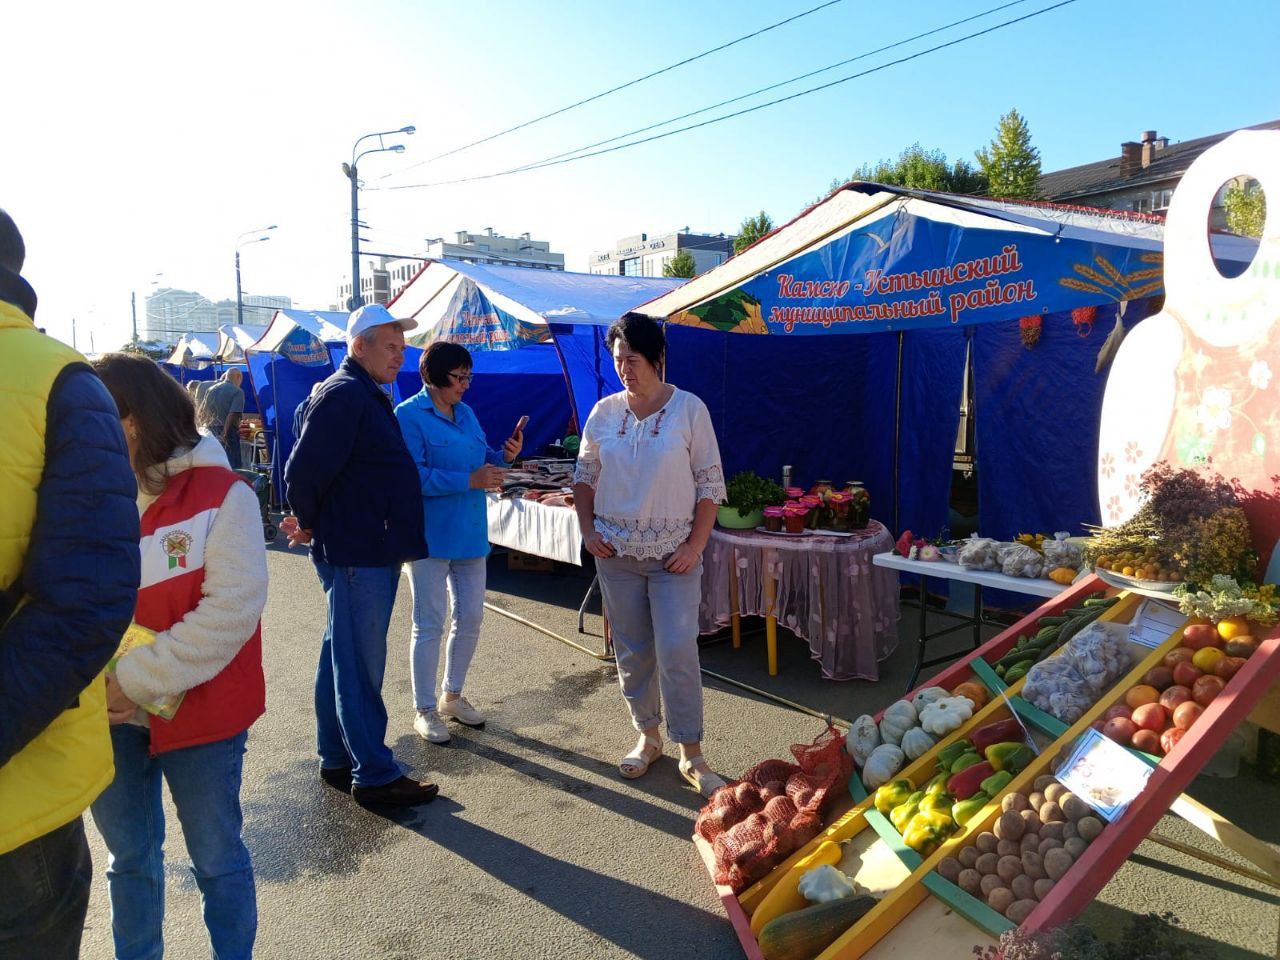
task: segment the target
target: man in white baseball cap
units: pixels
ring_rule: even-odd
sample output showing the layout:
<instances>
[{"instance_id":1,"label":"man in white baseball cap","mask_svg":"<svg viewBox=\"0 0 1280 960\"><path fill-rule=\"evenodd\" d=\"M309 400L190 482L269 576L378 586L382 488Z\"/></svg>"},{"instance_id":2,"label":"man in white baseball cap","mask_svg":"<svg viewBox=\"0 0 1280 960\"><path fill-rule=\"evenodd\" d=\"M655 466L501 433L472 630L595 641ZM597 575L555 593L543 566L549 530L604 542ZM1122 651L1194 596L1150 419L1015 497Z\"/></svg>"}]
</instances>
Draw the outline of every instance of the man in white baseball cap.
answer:
<instances>
[{"instance_id":1,"label":"man in white baseball cap","mask_svg":"<svg viewBox=\"0 0 1280 960\"><path fill-rule=\"evenodd\" d=\"M326 784L351 793L357 803L411 806L429 801L437 794L437 785L406 777L386 744L387 714L381 691L386 660L386 637L403 564L427 556L420 480L383 386L393 383L404 362L405 330L418 326L414 320L396 321L383 305L366 305L351 313L347 327L349 354L308 403L301 432L284 471L287 496L295 515L282 523L291 546L310 543L312 559L327 596L328 625L323 639L315 687L319 775Z\"/></svg>"}]
</instances>

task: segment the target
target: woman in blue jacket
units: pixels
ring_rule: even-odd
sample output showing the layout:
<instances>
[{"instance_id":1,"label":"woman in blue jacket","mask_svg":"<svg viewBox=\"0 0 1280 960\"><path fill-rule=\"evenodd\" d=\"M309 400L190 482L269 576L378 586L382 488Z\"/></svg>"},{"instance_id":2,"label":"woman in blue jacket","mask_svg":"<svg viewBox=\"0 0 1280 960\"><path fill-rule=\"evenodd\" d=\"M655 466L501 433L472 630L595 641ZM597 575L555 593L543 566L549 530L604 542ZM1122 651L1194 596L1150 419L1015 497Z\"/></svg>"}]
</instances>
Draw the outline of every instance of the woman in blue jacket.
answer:
<instances>
[{"instance_id":1,"label":"woman in blue jacket","mask_svg":"<svg viewBox=\"0 0 1280 960\"><path fill-rule=\"evenodd\" d=\"M486 583L486 559L489 552L485 490L501 485L503 471L499 465L513 462L522 449L522 430L517 430L498 452L488 447L485 435L472 409L461 401L472 380L472 360L467 349L457 344L437 340L423 354L419 365L424 389L395 409L405 441L418 470L424 506L428 558L414 561L411 568L412 612L411 674L417 713L413 729L430 742L443 743L451 739L445 716L469 726L482 726L485 716L462 696L466 674L478 643ZM435 692L440 649L446 618L446 594L453 613L445 649L445 672L439 701Z\"/></svg>"}]
</instances>

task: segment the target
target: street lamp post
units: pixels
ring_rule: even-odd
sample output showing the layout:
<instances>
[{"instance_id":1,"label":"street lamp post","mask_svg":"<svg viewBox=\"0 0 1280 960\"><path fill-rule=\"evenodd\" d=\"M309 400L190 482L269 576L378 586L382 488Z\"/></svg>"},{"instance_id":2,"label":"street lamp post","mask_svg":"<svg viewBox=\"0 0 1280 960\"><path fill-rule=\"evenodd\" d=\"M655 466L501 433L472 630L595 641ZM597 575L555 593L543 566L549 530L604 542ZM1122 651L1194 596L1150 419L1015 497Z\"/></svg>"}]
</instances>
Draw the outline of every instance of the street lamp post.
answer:
<instances>
[{"instance_id":1,"label":"street lamp post","mask_svg":"<svg viewBox=\"0 0 1280 960\"><path fill-rule=\"evenodd\" d=\"M243 326L243 309L241 279L240 252L241 248L252 243L267 241L271 238L264 233L277 229L277 225L271 225L266 227L248 231L239 235L235 251L236 302L237 306L237 325ZM256 233L265 234L248 240L243 239Z\"/></svg>"},{"instance_id":2,"label":"street lamp post","mask_svg":"<svg viewBox=\"0 0 1280 960\"><path fill-rule=\"evenodd\" d=\"M359 270L359 257L358 172L357 168L359 159L366 155L379 152L389 152L402 153L405 149L403 144L386 145L382 138L396 134L411 135L417 131L414 125L407 125L399 129L372 133L361 136L353 146L351 163L342 163L343 171L350 181L351 219L352 294L348 301L348 309L354 311L364 304L360 289ZM361 152L357 152L363 140L377 137L379 146Z\"/></svg>"}]
</instances>

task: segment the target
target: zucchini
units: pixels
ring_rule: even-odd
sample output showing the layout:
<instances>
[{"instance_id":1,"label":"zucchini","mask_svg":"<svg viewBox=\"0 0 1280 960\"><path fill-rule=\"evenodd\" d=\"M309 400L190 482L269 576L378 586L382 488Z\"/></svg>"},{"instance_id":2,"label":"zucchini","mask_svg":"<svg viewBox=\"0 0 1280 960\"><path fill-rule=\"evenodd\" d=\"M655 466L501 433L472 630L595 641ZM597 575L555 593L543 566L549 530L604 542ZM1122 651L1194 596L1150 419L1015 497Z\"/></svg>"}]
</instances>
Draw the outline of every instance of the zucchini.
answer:
<instances>
[{"instance_id":1,"label":"zucchini","mask_svg":"<svg viewBox=\"0 0 1280 960\"><path fill-rule=\"evenodd\" d=\"M873 896L860 895L815 905L777 917L766 924L760 932L758 943L765 960L810 960L820 954L842 934L860 920L878 902Z\"/></svg>"}]
</instances>

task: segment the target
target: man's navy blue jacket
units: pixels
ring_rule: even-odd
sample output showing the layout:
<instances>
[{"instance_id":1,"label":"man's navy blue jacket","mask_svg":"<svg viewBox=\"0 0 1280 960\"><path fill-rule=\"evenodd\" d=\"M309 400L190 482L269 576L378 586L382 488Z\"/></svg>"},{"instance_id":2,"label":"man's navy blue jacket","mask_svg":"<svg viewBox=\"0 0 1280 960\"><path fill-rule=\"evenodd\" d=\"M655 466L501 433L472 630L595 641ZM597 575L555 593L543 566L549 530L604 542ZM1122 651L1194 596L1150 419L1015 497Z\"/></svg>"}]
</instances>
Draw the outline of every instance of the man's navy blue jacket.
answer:
<instances>
[{"instance_id":1,"label":"man's navy blue jacket","mask_svg":"<svg viewBox=\"0 0 1280 960\"><path fill-rule=\"evenodd\" d=\"M302 528L312 530L312 559L335 566L386 567L425 557L423 502L417 471L404 442L388 396L350 355L308 403L303 428L284 470L287 498Z\"/></svg>"}]
</instances>

